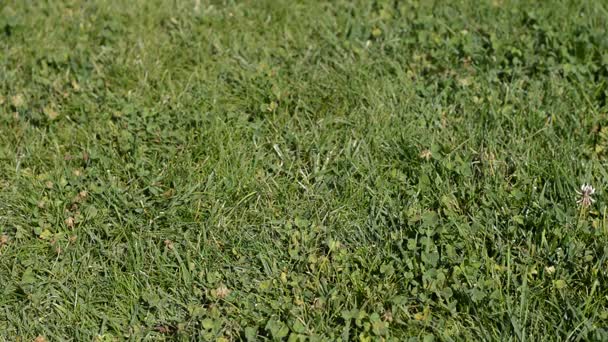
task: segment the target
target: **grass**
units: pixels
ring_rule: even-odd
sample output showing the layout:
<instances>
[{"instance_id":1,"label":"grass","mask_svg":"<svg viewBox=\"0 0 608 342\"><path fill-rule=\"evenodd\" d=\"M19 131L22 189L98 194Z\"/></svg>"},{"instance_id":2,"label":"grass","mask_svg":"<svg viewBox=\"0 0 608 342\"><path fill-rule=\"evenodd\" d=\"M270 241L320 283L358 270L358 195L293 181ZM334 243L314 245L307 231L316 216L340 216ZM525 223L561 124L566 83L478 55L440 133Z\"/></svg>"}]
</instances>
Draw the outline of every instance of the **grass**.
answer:
<instances>
[{"instance_id":1,"label":"grass","mask_svg":"<svg viewBox=\"0 0 608 342\"><path fill-rule=\"evenodd\" d=\"M319 1L305 0L215 1L107 0L23 1L1 1L0 7L0 339L29 341L204 340L362 340L608 340L608 218L606 197L608 144L608 7L603 1ZM587 209L575 204L582 182L596 186L595 203Z\"/></svg>"}]
</instances>

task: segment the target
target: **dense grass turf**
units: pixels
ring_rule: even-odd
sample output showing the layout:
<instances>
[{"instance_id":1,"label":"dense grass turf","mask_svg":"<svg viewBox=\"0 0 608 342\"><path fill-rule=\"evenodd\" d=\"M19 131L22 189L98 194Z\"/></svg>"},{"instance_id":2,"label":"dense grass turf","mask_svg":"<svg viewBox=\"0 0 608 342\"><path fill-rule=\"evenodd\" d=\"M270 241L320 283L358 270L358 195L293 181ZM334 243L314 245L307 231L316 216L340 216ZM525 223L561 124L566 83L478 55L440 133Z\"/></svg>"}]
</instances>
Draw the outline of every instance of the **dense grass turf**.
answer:
<instances>
[{"instance_id":1,"label":"dense grass turf","mask_svg":"<svg viewBox=\"0 0 608 342\"><path fill-rule=\"evenodd\" d=\"M608 144L608 5L602 1L314 1L310 0L202 1L37 1L0 1L0 339L91 341L158 339L237 341L242 340L431 340L519 340L608 339L608 228L606 195ZM587 182L598 188L591 208L578 205L575 190Z\"/></svg>"}]
</instances>

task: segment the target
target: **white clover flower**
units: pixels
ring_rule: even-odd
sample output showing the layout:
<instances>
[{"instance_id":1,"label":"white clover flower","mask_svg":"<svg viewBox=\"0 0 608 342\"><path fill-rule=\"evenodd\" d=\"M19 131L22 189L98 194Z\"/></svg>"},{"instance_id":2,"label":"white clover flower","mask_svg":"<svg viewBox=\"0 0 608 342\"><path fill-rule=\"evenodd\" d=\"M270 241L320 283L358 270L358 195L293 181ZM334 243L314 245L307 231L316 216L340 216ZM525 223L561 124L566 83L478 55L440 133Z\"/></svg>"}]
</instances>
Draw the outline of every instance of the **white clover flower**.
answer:
<instances>
[{"instance_id":1,"label":"white clover flower","mask_svg":"<svg viewBox=\"0 0 608 342\"><path fill-rule=\"evenodd\" d=\"M591 196L595 193L595 189L590 185L588 184L584 184L580 187L581 191L576 191L576 193L580 196L581 196L577 201L577 203L582 205L583 207L587 207L594 203L596 201Z\"/></svg>"}]
</instances>

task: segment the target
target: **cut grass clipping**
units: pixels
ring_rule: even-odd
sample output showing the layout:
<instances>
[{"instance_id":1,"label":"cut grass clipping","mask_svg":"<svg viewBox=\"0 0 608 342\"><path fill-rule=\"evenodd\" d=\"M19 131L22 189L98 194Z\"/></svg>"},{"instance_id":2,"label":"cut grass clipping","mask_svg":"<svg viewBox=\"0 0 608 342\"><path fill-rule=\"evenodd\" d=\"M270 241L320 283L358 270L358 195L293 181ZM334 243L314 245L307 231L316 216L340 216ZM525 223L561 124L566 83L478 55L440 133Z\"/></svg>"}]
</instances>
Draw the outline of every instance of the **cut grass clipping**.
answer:
<instances>
[{"instance_id":1,"label":"cut grass clipping","mask_svg":"<svg viewBox=\"0 0 608 342\"><path fill-rule=\"evenodd\" d=\"M213 1L107 0L0 1L0 340L55 341L185 340L212 341L528 340L608 340L608 231L606 186L608 182L608 7L604 1L319 1L307 0Z\"/></svg>"}]
</instances>

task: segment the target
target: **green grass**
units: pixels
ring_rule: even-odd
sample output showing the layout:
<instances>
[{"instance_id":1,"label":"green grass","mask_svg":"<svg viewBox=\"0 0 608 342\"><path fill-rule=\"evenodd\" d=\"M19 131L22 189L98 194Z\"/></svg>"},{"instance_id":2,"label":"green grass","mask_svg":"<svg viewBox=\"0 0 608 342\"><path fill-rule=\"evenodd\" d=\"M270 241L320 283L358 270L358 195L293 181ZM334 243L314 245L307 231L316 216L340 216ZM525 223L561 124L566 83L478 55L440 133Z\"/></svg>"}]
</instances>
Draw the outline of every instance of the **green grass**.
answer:
<instances>
[{"instance_id":1,"label":"green grass","mask_svg":"<svg viewBox=\"0 0 608 342\"><path fill-rule=\"evenodd\" d=\"M38 1L0 1L0 340L92 341L149 340L397 340L608 340L608 198L603 188L608 184L608 5L602 1L323 1L301 0L219 1L104 0ZM575 204L581 183L595 185L597 202L587 209Z\"/></svg>"}]
</instances>

